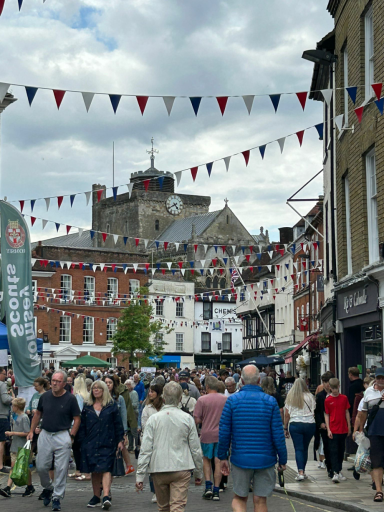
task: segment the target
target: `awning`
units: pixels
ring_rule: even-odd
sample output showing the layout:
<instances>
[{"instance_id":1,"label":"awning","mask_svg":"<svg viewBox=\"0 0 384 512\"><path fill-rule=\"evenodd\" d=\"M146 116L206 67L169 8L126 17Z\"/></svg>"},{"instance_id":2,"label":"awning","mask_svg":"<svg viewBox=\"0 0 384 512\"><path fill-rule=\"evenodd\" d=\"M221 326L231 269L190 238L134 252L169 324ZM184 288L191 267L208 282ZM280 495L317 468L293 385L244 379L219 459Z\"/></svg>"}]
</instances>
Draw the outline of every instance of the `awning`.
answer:
<instances>
[{"instance_id":1,"label":"awning","mask_svg":"<svg viewBox=\"0 0 384 512\"><path fill-rule=\"evenodd\" d=\"M154 357L148 358L156 363L161 363L159 364L165 363L169 363L180 364L181 360L181 356L175 355L163 355L161 359Z\"/></svg>"},{"instance_id":2,"label":"awning","mask_svg":"<svg viewBox=\"0 0 384 512\"><path fill-rule=\"evenodd\" d=\"M305 346L310 340L314 335L316 333L312 333L314 334L309 335L292 350L285 356L285 363L291 363L292 361L293 356Z\"/></svg>"},{"instance_id":3,"label":"awning","mask_svg":"<svg viewBox=\"0 0 384 512\"><path fill-rule=\"evenodd\" d=\"M290 352L296 347L292 347L292 346L288 348L281 351L275 353L274 355L277 356L282 356L288 353L289 352Z\"/></svg>"}]
</instances>

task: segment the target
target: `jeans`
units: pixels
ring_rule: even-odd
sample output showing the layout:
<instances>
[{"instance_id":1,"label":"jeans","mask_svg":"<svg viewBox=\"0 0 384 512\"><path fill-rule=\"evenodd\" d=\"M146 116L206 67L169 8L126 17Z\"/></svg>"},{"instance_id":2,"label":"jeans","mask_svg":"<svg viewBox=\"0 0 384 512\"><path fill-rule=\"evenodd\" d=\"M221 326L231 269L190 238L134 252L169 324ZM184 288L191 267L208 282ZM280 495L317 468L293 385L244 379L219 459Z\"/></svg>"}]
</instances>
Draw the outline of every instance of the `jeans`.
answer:
<instances>
[{"instance_id":1,"label":"jeans","mask_svg":"<svg viewBox=\"0 0 384 512\"><path fill-rule=\"evenodd\" d=\"M329 448L331 461L332 471L335 473L340 473L342 469L342 465L344 457L345 445L347 434L333 434L333 438L329 440Z\"/></svg>"},{"instance_id":2,"label":"jeans","mask_svg":"<svg viewBox=\"0 0 384 512\"><path fill-rule=\"evenodd\" d=\"M295 451L295 455L298 471L305 471L306 465L308 458L308 450L311 440L315 433L316 427L315 423L311 423L291 422L289 426L289 431L294 445Z\"/></svg>"},{"instance_id":3,"label":"jeans","mask_svg":"<svg viewBox=\"0 0 384 512\"><path fill-rule=\"evenodd\" d=\"M138 445L138 435L137 428L130 428L130 430L128 432L128 451L133 451L134 447Z\"/></svg>"}]
</instances>

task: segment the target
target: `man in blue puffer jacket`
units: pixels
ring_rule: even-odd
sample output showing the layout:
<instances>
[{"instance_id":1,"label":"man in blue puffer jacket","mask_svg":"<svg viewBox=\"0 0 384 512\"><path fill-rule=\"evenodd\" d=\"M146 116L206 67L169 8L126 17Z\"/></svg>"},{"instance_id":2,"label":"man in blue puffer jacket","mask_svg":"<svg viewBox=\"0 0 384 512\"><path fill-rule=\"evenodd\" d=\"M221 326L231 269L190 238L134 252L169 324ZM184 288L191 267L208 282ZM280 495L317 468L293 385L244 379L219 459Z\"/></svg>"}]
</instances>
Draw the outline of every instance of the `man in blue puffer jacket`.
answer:
<instances>
[{"instance_id":1,"label":"man in blue puffer jacket","mask_svg":"<svg viewBox=\"0 0 384 512\"><path fill-rule=\"evenodd\" d=\"M244 367L241 378L244 385L240 391L228 397L222 413L219 428L219 440L218 457L221 462L221 469L224 476L229 474L228 454L231 447L231 467L233 482L233 489L235 494L232 504L233 512L246 512L249 489L253 480L254 506L255 512L267 512L267 497L271 495L275 486L276 479L274 470L277 461L281 470L286 470L287 454L284 432L278 405L275 398L264 393L259 385L260 377L259 371L256 366L250 365Z\"/></svg>"}]
</instances>

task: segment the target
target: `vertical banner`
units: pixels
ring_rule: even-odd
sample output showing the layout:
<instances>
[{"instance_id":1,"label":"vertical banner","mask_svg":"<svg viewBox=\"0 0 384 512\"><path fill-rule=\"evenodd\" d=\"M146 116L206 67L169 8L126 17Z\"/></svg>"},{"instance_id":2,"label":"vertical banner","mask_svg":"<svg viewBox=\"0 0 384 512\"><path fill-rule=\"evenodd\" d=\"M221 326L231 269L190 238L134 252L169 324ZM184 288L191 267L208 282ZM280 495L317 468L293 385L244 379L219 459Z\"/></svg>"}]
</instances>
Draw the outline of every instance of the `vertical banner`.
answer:
<instances>
[{"instance_id":1,"label":"vertical banner","mask_svg":"<svg viewBox=\"0 0 384 512\"><path fill-rule=\"evenodd\" d=\"M3 305L6 321L9 347L12 358L12 364L17 386L24 387L32 386L35 379L40 376L40 359L38 354L34 322L34 311L31 272L31 254L29 230L20 212L8 203L0 200L1 230L2 289L3 293Z\"/></svg>"}]
</instances>

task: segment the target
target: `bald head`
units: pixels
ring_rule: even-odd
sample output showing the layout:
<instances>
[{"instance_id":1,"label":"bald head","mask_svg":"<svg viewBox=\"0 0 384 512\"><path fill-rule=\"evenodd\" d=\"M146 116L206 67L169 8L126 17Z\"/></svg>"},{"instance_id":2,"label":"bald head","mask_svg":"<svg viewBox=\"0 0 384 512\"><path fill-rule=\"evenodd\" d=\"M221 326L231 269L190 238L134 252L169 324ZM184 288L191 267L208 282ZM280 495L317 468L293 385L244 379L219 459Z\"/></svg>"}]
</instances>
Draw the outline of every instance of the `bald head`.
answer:
<instances>
[{"instance_id":1,"label":"bald head","mask_svg":"<svg viewBox=\"0 0 384 512\"><path fill-rule=\"evenodd\" d=\"M254 365L248 365L243 368L242 373L242 378L244 385L252 384L256 386L259 382L260 378L259 369Z\"/></svg>"}]
</instances>

